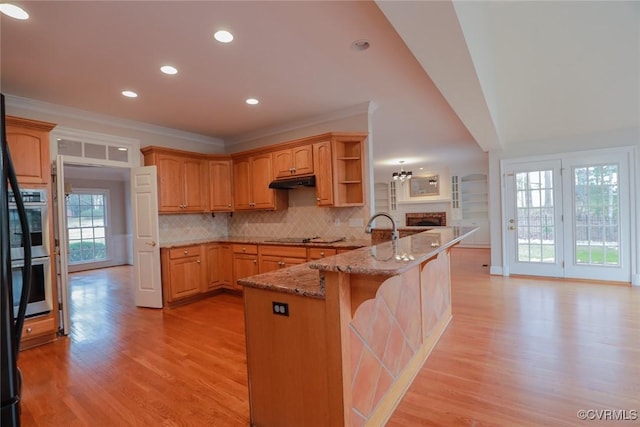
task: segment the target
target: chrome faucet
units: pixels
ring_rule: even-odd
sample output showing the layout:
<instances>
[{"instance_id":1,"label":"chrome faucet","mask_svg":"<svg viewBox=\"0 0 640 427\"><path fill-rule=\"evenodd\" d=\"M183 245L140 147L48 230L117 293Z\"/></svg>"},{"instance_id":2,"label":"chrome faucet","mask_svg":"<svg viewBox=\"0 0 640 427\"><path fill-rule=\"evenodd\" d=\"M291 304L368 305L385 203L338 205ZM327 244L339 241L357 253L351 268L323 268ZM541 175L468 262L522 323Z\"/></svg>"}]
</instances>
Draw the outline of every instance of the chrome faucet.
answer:
<instances>
[{"instance_id":1,"label":"chrome faucet","mask_svg":"<svg viewBox=\"0 0 640 427\"><path fill-rule=\"evenodd\" d=\"M375 219L380 216L387 217L391 221L393 229L392 230L392 235L391 237L393 241L397 240L399 236L396 222L395 221L392 216L387 213L381 212L382 213L377 213L372 216L369 220L365 229L366 234L372 234L372 224Z\"/></svg>"}]
</instances>

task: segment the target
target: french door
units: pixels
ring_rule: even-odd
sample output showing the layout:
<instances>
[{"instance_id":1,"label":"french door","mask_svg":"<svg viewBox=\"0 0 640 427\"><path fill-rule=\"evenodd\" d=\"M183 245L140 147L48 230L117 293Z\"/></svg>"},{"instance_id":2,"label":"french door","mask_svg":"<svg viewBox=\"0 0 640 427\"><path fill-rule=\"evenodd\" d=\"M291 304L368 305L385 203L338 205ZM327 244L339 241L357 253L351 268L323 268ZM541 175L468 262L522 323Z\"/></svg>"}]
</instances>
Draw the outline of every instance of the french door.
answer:
<instances>
[{"instance_id":1,"label":"french door","mask_svg":"<svg viewBox=\"0 0 640 427\"><path fill-rule=\"evenodd\" d=\"M505 167L506 259L509 274L517 274L619 281L631 281L630 225L629 154L625 150L604 152L568 156L558 159L533 162L506 162Z\"/></svg>"}]
</instances>

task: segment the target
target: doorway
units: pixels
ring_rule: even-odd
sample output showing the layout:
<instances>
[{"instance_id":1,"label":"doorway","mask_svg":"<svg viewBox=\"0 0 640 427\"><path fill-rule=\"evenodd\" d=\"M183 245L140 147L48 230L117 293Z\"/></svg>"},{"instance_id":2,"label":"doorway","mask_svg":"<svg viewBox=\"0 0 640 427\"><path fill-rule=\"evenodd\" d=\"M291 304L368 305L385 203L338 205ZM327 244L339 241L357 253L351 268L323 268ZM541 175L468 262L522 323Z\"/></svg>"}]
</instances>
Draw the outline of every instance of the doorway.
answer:
<instances>
[{"instance_id":1,"label":"doorway","mask_svg":"<svg viewBox=\"0 0 640 427\"><path fill-rule=\"evenodd\" d=\"M505 197L505 231L506 264L510 274L516 274L631 282L631 243L630 223L631 211L630 150L614 149L605 151L577 153L534 161L503 161Z\"/></svg>"}]
</instances>

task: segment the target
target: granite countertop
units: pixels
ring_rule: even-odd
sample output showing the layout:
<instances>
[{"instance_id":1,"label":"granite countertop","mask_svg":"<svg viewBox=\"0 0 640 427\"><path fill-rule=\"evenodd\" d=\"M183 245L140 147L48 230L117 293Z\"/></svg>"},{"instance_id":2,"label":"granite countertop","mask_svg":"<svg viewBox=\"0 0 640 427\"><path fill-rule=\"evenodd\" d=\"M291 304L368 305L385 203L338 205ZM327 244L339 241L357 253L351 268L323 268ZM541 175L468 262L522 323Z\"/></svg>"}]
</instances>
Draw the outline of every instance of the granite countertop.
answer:
<instances>
[{"instance_id":1,"label":"granite countertop","mask_svg":"<svg viewBox=\"0 0 640 427\"><path fill-rule=\"evenodd\" d=\"M361 239L353 240L344 240L330 243L324 242L310 242L306 243L286 242L274 242L275 237L259 236L246 237L240 236L222 236L212 239L211 238L190 240L177 242L171 242L159 243L162 249L210 243L231 243L248 244L296 246L315 247L348 248L361 248L370 245L370 241Z\"/></svg>"},{"instance_id":2,"label":"granite countertop","mask_svg":"<svg viewBox=\"0 0 640 427\"><path fill-rule=\"evenodd\" d=\"M324 298L325 293L323 276L325 271L332 271L372 275L386 275L391 276L400 274L455 244L478 229L474 227L441 227L399 239L395 242L386 242L375 246L365 247L341 254L295 266L238 280L239 283L245 286L318 298Z\"/></svg>"}]
</instances>

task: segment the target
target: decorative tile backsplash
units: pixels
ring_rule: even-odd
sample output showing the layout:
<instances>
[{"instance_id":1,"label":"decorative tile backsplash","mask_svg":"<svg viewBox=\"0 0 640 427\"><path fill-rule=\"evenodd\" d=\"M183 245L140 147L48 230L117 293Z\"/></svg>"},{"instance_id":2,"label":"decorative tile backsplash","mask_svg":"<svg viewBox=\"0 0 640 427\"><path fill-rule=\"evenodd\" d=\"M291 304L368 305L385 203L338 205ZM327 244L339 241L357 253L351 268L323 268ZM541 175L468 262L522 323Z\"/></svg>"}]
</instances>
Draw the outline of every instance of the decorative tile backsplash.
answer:
<instances>
[{"instance_id":1,"label":"decorative tile backsplash","mask_svg":"<svg viewBox=\"0 0 640 427\"><path fill-rule=\"evenodd\" d=\"M232 218L229 218L229 235L238 236L295 237L312 237L316 236L329 237L345 237L349 240L358 239L368 239L370 235L364 234L364 227L369 216L366 207L340 208L324 208L316 206L315 195L315 188L302 188L289 191L289 206L286 210L274 211L235 212Z\"/></svg>"},{"instance_id":2,"label":"decorative tile backsplash","mask_svg":"<svg viewBox=\"0 0 640 427\"><path fill-rule=\"evenodd\" d=\"M185 241L214 238L228 235L228 213L217 213L214 218L209 214L167 214L159 215L159 221L160 243L173 243Z\"/></svg>"},{"instance_id":3,"label":"decorative tile backsplash","mask_svg":"<svg viewBox=\"0 0 640 427\"><path fill-rule=\"evenodd\" d=\"M165 244L185 241L215 238L224 236L253 237L312 237L316 236L329 237L345 237L349 240L370 238L363 230L369 215L366 207L340 208L321 208L316 206L315 197L315 189L311 188L289 190L289 208L281 211L266 211L234 212L232 216L227 213L216 213L214 218L209 214L176 214L159 216L160 242Z\"/></svg>"}]
</instances>

